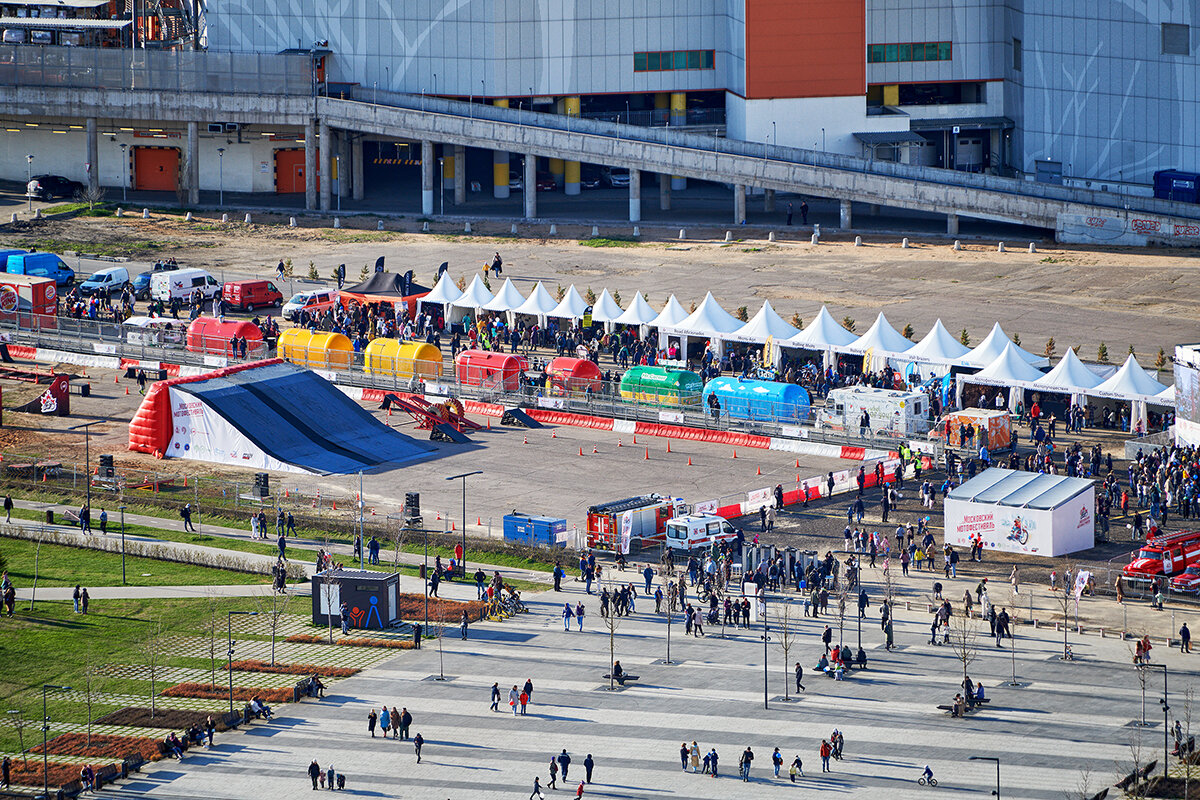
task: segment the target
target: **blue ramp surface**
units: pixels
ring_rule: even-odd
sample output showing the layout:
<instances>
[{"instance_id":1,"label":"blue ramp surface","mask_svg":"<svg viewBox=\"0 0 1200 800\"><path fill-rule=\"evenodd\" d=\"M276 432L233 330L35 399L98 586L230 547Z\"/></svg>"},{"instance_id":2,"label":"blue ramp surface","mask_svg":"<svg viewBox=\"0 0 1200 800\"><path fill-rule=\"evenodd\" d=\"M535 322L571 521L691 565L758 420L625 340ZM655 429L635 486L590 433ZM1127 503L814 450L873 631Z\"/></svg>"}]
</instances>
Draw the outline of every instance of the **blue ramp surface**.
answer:
<instances>
[{"instance_id":1,"label":"blue ramp surface","mask_svg":"<svg viewBox=\"0 0 1200 800\"><path fill-rule=\"evenodd\" d=\"M318 473L345 474L403 464L426 455L433 448L398 432L380 422L330 383L314 373L287 363L279 363L241 371L226 376L175 385L173 389L195 396L266 453L281 461Z\"/></svg>"}]
</instances>

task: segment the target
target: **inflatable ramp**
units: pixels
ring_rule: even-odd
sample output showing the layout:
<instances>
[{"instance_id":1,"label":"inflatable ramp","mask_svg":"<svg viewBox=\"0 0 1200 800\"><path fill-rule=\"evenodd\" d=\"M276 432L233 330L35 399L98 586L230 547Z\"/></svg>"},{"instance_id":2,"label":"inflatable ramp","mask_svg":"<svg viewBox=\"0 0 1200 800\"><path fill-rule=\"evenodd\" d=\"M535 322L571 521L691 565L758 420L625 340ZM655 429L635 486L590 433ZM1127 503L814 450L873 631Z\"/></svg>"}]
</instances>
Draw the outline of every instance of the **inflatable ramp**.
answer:
<instances>
[{"instance_id":1,"label":"inflatable ramp","mask_svg":"<svg viewBox=\"0 0 1200 800\"><path fill-rule=\"evenodd\" d=\"M343 474L401 465L425 455L431 447L389 428L317 374L276 359L227 368L193 377L177 378L153 384L130 424L130 449L163 457L176 457L263 469L329 474Z\"/></svg>"}]
</instances>

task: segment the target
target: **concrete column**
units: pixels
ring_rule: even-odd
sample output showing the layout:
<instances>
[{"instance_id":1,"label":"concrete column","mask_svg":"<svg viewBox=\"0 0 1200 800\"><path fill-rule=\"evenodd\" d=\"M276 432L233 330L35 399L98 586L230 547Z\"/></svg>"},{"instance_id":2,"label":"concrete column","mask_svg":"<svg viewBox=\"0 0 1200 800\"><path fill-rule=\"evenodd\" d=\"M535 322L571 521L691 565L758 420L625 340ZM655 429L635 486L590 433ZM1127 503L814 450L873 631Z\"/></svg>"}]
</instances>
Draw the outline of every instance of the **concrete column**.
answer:
<instances>
[{"instance_id":1,"label":"concrete column","mask_svg":"<svg viewBox=\"0 0 1200 800\"><path fill-rule=\"evenodd\" d=\"M429 141L421 141L421 178L422 214L427 217L432 216L434 212L434 172L435 164L433 143Z\"/></svg>"},{"instance_id":2,"label":"concrete column","mask_svg":"<svg viewBox=\"0 0 1200 800\"><path fill-rule=\"evenodd\" d=\"M454 145L454 157L456 168L454 178L454 201L455 205L463 205L466 200L466 171L465 146L459 145Z\"/></svg>"},{"instance_id":3,"label":"concrete column","mask_svg":"<svg viewBox=\"0 0 1200 800\"><path fill-rule=\"evenodd\" d=\"M734 224L741 224L745 222L746 216L746 189L745 185L734 185Z\"/></svg>"},{"instance_id":4,"label":"concrete column","mask_svg":"<svg viewBox=\"0 0 1200 800\"><path fill-rule=\"evenodd\" d=\"M660 210L671 210L671 178L669 175L661 174L658 177L660 201Z\"/></svg>"},{"instance_id":5,"label":"concrete column","mask_svg":"<svg viewBox=\"0 0 1200 800\"><path fill-rule=\"evenodd\" d=\"M313 120L309 119L305 124L305 210L315 210L317 205L317 188L318 184L316 126Z\"/></svg>"},{"instance_id":6,"label":"concrete column","mask_svg":"<svg viewBox=\"0 0 1200 800\"><path fill-rule=\"evenodd\" d=\"M337 166L338 188L338 196L342 198L349 198L351 190L351 176L352 170L351 159L350 136L349 131L340 131L338 135L337 152L338 161Z\"/></svg>"},{"instance_id":7,"label":"concrete column","mask_svg":"<svg viewBox=\"0 0 1200 800\"><path fill-rule=\"evenodd\" d=\"M673 127L686 125L686 92L672 92L670 96L670 112L669 123ZM686 178L678 176L671 176L671 189L675 191L684 191L687 186Z\"/></svg>"},{"instance_id":8,"label":"concrete column","mask_svg":"<svg viewBox=\"0 0 1200 800\"><path fill-rule=\"evenodd\" d=\"M564 191L566 195L572 196L579 195L581 190L580 183L580 162L569 160L564 162ZM562 99L564 115L579 118L581 110L581 102L579 96L569 96Z\"/></svg>"},{"instance_id":9,"label":"concrete column","mask_svg":"<svg viewBox=\"0 0 1200 800\"><path fill-rule=\"evenodd\" d=\"M319 179L320 210L329 211L331 207L332 187L332 166L333 144L331 130L325 121L321 120L319 124L319 163L318 167Z\"/></svg>"},{"instance_id":10,"label":"concrete column","mask_svg":"<svg viewBox=\"0 0 1200 800\"><path fill-rule=\"evenodd\" d=\"M537 219L537 204L536 175L537 157L532 154L526 154L524 161L524 216L528 219Z\"/></svg>"},{"instance_id":11,"label":"concrete column","mask_svg":"<svg viewBox=\"0 0 1200 800\"><path fill-rule=\"evenodd\" d=\"M771 189L765 189L763 198L764 206L764 212L771 213L776 210L775 194L775 190Z\"/></svg>"},{"instance_id":12,"label":"concrete column","mask_svg":"<svg viewBox=\"0 0 1200 800\"><path fill-rule=\"evenodd\" d=\"M442 163L441 190L453 189L454 183L456 165L454 155L454 151L448 145L442 145Z\"/></svg>"},{"instance_id":13,"label":"concrete column","mask_svg":"<svg viewBox=\"0 0 1200 800\"><path fill-rule=\"evenodd\" d=\"M509 183L510 157L508 151L493 151L493 166L494 198L499 199L507 199L510 195ZM494 106L500 108L507 108L509 104L508 98L499 98L493 101Z\"/></svg>"},{"instance_id":14,"label":"concrete column","mask_svg":"<svg viewBox=\"0 0 1200 800\"><path fill-rule=\"evenodd\" d=\"M86 121L86 158L88 166L88 189L93 192L99 189L98 138L97 120L89 117Z\"/></svg>"},{"instance_id":15,"label":"concrete column","mask_svg":"<svg viewBox=\"0 0 1200 800\"><path fill-rule=\"evenodd\" d=\"M840 228L843 230L850 230L852 227L852 205L850 200L840 200Z\"/></svg>"},{"instance_id":16,"label":"concrete column","mask_svg":"<svg viewBox=\"0 0 1200 800\"><path fill-rule=\"evenodd\" d=\"M198 122L191 121L187 123L187 169L186 182L188 194L188 205L195 205L199 203L199 177L198 128Z\"/></svg>"},{"instance_id":17,"label":"concrete column","mask_svg":"<svg viewBox=\"0 0 1200 800\"><path fill-rule=\"evenodd\" d=\"M363 142L361 135L355 135L351 143L351 172L353 196L353 200L363 200L365 195Z\"/></svg>"},{"instance_id":18,"label":"concrete column","mask_svg":"<svg viewBox=\"0 0 1200 800\"><path fill-rule=\"evenodd\" d=\"M563 159L549 158L548 163L549 172L557 185L562 186L565 184L565 162Z\"/></svg>"},{"instance_id":19,"label":"concrete column","mask_svg":"<svg viewBox=\"0 0 1200 800\"><path fill-rule=\"evenodd\" d=\"M641 221L641 171L636 169L630 169L629 198L629 221L635 223Z\"/></svg>"},{"instance_id":20,"label":"concrete column","mask_svg":"<svg viewBox=\"0 0 1200 800\"><path fill-rule=\"evenodd\" d=\"M957 213L949 213L947 216L947 235L958 235L959 231L959 221Z\"/></svg>"}]
</instances>

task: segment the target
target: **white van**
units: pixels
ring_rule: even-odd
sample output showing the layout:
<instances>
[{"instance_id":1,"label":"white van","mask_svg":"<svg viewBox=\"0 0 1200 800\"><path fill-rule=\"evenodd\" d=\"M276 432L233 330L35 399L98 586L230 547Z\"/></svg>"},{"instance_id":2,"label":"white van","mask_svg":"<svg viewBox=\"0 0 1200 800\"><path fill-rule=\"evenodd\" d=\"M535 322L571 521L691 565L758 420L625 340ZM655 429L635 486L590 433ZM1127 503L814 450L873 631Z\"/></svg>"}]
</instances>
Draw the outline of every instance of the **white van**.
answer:
<instances>
[{"instance_id":1,"label":"white van","mask_svg":"<svg viewBox=\"0 0 1200 800\"><path fill-rule=\"evenodd\" d=\"M859 385L834 389L829 392L825 406L817 413L817 427L846 431L857 436L864 411L868 414L871 432L905 436L926 433L932 425L928 417L929 401L924 393L883 389Z\"/></svg>"},{"instance_id":2,"label":"white van","mask_svg":"<svg viewBox=\"0 0 1200 800\"><path fill-rule=\"evenodd\" d=\"M190 268L173 271L152 273L150 283L150 293L151 299L167 302L177 298L183 301L188 301L195 290L200 290L205 300L210 299L219 294L222 287L215 278L205 270L197 268Z\"/></svg>"},{"instance_id":3,"label":"white van","mask_svg":"<svg viewBox=\"0 0 1200 800\"><path fill-rule=\"evenodd\" d=\"M97 271L80 284L80 291L85 296L94 295L111 297L121 293L129 283L129 273L125 267L110 267Z\"/></svg>"},{"instance_id":4,"label":"white van","mask_svg":"<svg viewBox=\"0 0 1200 800\"><path fill-rule=\"evenodd\" d=\"M338 302L338 294L336 290L330 289L320 289L297 292L282 308L282 315L287 320L293 320L297 318L302 310L311 312L327 310Z\"/></svg>"},{"instance_id":5,"label":"white van","mask_svg":"<svg viewBox=\"0 0 1200 800\"><path fill-rule=\"evenodd\" d=\"M688 551L709 546L723 542L736 540L736 531L728 521L719 516L707 514L695 514L669 519L665 525L666 546L671 549Z\"/></svg>"},{"instance_id":6,"label":"white van","mask_svg":"<svg viewBox=\"0 0 1200 800\"><path fill-rule=\"evenodd\" d=\"M185 321L161 317L134 316L125 320L122 324L126 340L130 345L155 347L164 346L184 346L187 326Z\"/></svg>"}]
</instances>

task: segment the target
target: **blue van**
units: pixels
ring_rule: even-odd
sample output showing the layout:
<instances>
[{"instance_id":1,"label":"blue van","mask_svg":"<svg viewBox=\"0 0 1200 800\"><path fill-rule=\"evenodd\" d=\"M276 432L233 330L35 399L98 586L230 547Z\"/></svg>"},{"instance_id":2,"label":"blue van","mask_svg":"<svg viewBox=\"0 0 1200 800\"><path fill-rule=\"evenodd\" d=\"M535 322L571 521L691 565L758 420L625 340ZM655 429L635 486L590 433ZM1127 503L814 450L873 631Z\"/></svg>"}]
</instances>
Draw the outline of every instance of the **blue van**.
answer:
<instances>
[{"instance_id":1,"label":"blue van","mask_svg":"<svg viewBox=\"0 0 1200 800\"><path fill-rule=\"evenodd\" d=\"M6 272L12 274L22 274L40 277L46 277L54 279L58 287L68 287L75 281L75 272L57 255L52 253L34 252L9 255L6 264Z\"/></svg>"},{"instance_id":2,"label":"blue van","mask_svg":"<svg viewBox=\"0 0 1200 800\"><path fill-rule=\"evenodd\" d=\"M20 249L0 249L0 264L6 264L9 257L13 255L25 255L28 251Z\"/></svg>"}]
</instances>

